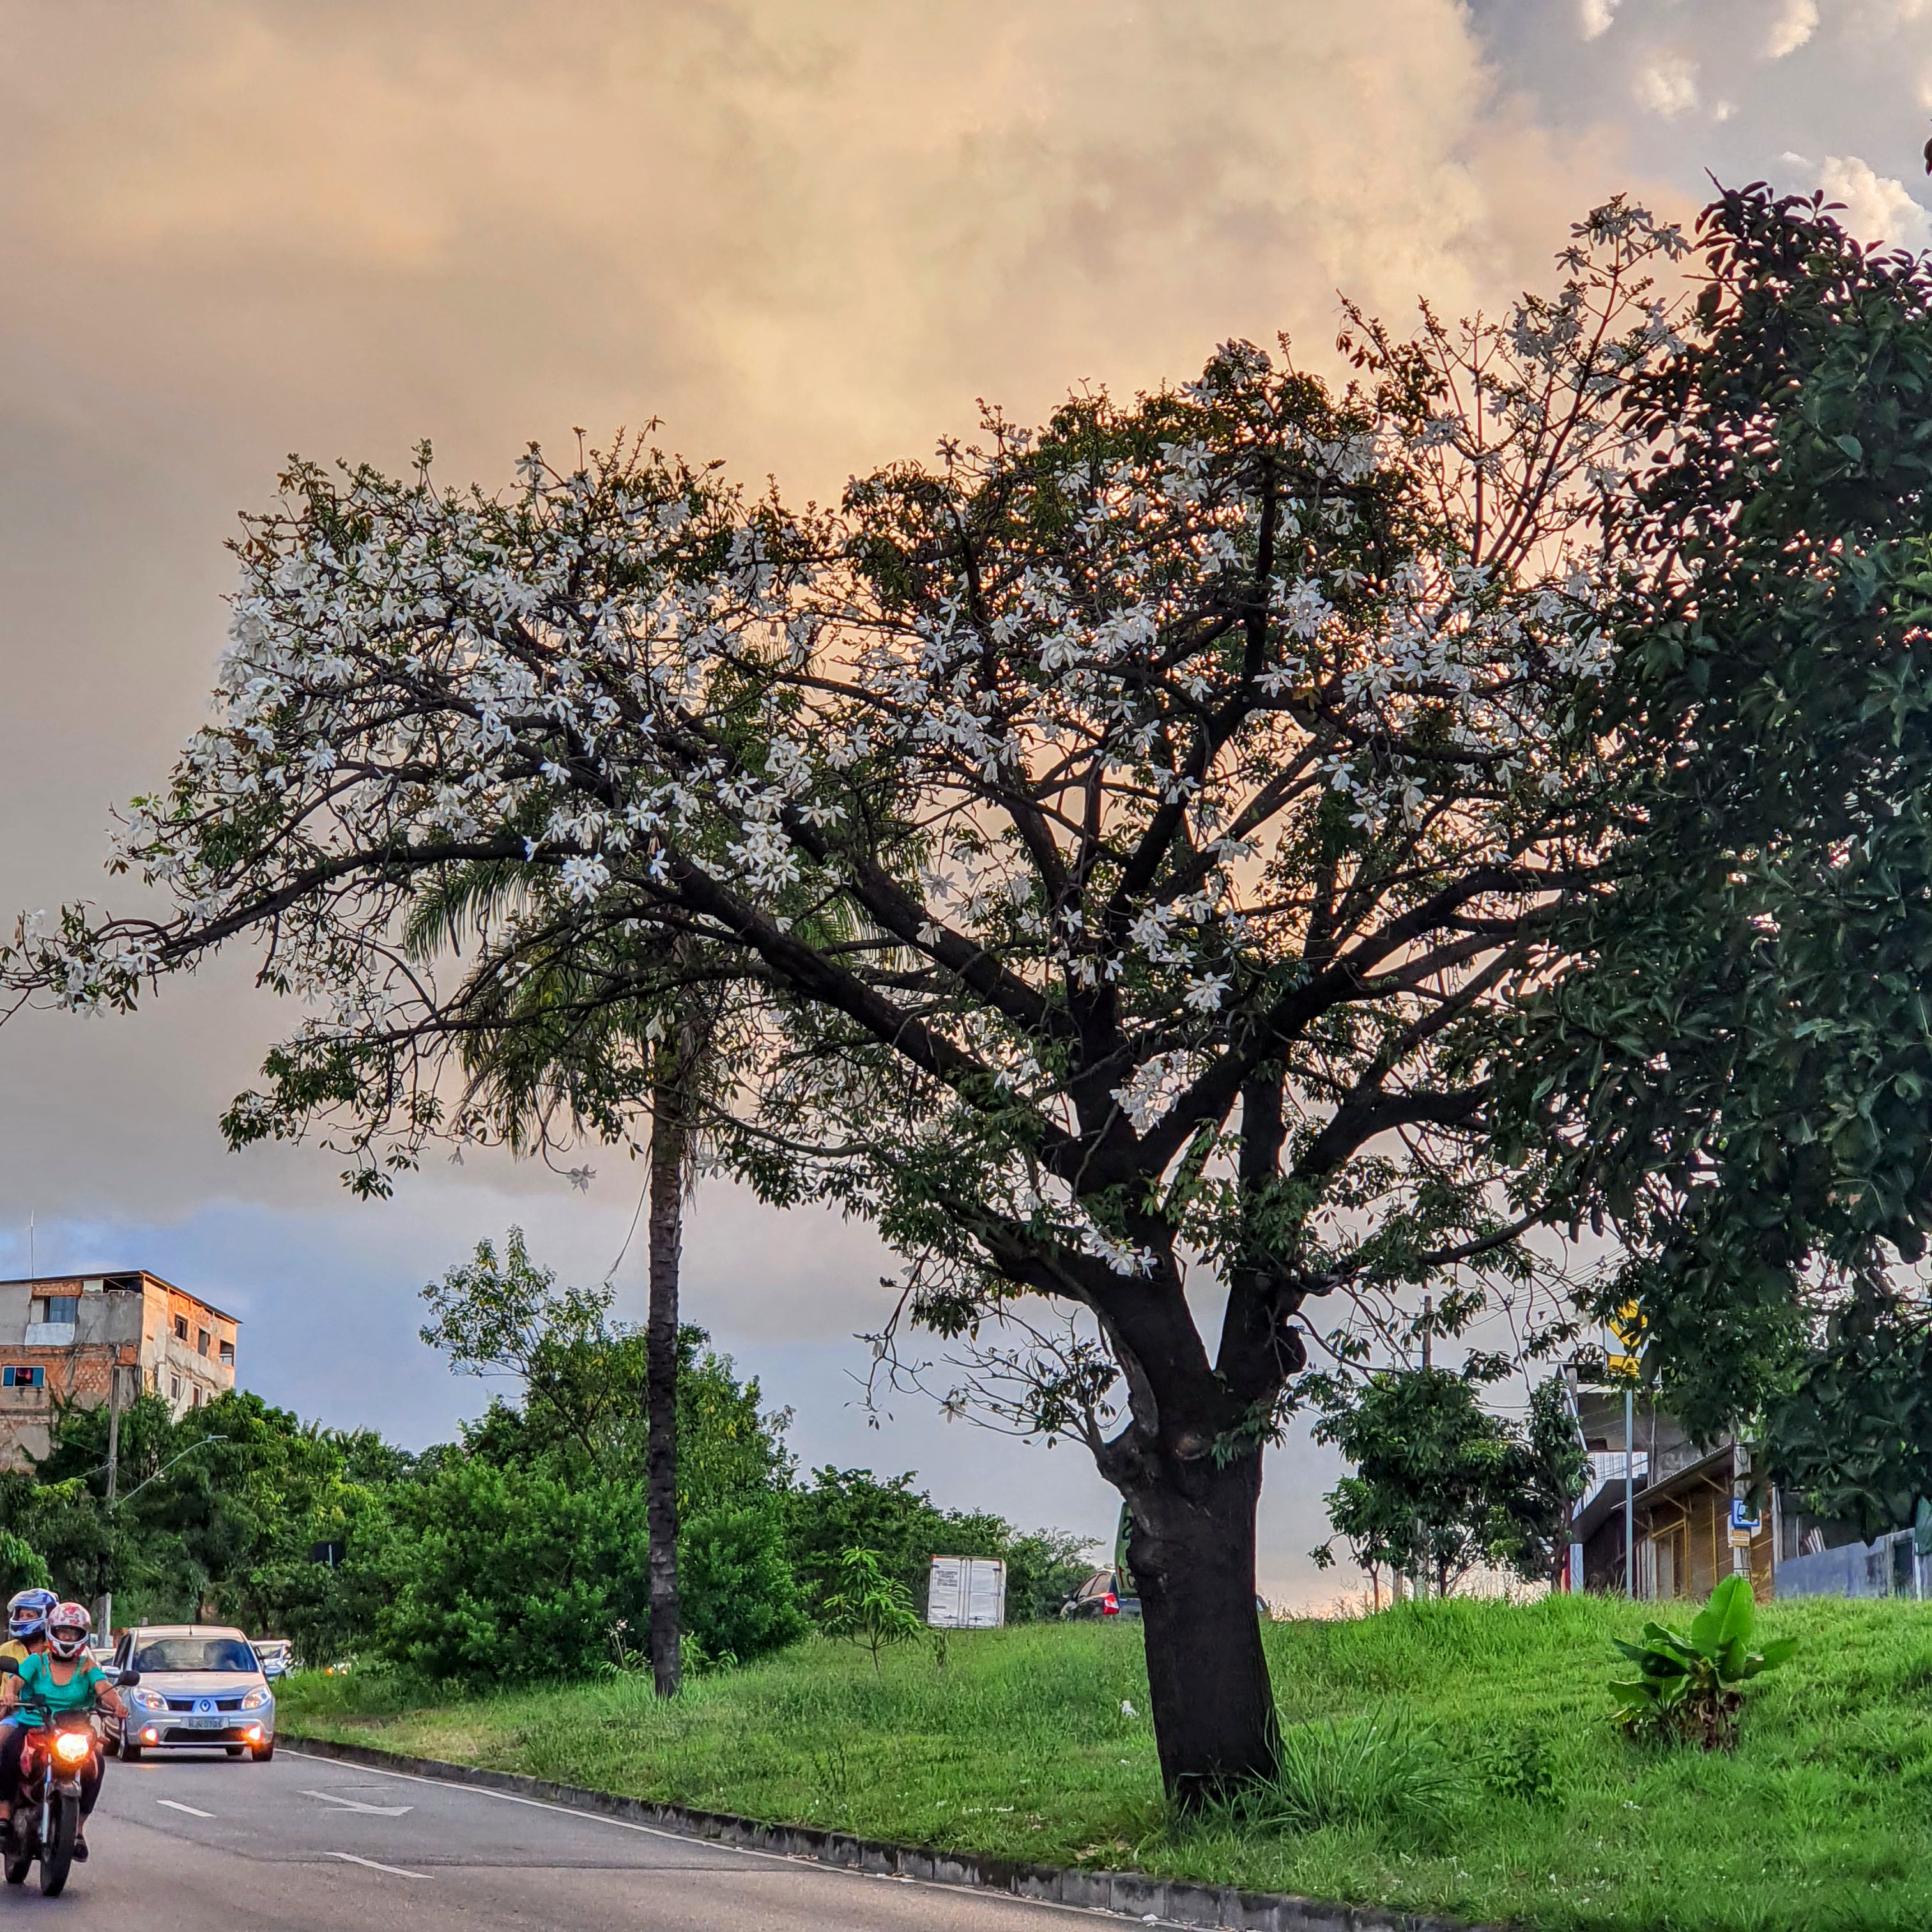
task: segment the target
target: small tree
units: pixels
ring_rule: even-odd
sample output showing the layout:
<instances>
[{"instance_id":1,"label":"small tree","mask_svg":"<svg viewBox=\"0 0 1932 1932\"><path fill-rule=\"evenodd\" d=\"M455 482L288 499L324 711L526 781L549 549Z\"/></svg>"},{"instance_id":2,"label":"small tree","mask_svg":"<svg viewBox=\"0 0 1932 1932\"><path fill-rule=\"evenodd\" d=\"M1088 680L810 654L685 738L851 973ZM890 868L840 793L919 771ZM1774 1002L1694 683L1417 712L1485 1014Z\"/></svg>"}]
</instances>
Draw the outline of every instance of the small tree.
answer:
<instances>
[{"instance_id":1,"label":"small tree","mask_svg":"<svg viewBox=\"0 0 1932 1932\"><path fill-rule=\"evenodd\" d=\"M877 1676L880 1672L881 1653L888 1648L922 1638L928 1634L904 1585L888 1575L876 1552L856 1546L844 1551L840 1558L838 1589L820 1601L820 1619L828 1632L856 1644L869 1652Z\"/></svg>"},{"instance_id":2,"label":"small tree","mask_svg":"<svg viewBox=\"0 0 1932 1932\"><path fill-rule=\"evenodd\" d=\"M1385 1564L1395 1571L1430 1580L1438 1594L1446 1594L1478 1564L1507 1565L1530 1581L1547 1581L1572 1500L1582 1491L1584 1459L1559 1382L1548 1380L1533 1392L1527 1422L1518 1426L1483 1408L1478 1395L1485 1374L1480 1362L1474 1373L1432 1368L1378 1373L1331 1408L1316 1426L1316 1439L1334 1444L1357 1468L1326 1497L1332 1524L1364 1569ZM1323 1568L1334 1562L1332 1540L1312 1553Z\"/></svg>"}]
</instances>

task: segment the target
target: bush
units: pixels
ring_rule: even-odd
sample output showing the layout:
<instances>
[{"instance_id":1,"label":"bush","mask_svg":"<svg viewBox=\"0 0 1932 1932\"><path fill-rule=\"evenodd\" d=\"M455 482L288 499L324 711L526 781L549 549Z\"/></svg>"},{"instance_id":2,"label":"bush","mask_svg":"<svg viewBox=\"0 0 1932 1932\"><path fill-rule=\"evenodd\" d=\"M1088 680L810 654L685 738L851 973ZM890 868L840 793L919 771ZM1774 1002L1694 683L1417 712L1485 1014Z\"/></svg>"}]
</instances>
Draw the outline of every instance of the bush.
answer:
<instances>
[{"instance_id":1,"label":"bush","mask_svg":"<svg viewBox=\"0 0 1932 1932\"><path fill-rule=\"evenodd\" d=\"M514 1680L583 1675L608 1660L609 1629L620 1619L642 1629L648 1616L648 1536L642 1490L618 1483L571 1486L540 1470L501 1467L456 1454L443 1459L427 1480L396 1488L397 1540L389 1548L394 1599L378 1616L377 1647L395 1664L436 1681Z\"/></svg>"},{"instance_id":2,"label":"bush","mask_svg":"<svg viewBox=\"0 0 1932 1932\"><path fill-rule=\"evenodd\" d=\"M810 1628L784 1550L784 1526L776 1498L706 1510L683 1526L680 1538L679 1578L683 1630L710 1663L748 1662L798 1640Z\"/></svg>"}]
</instances>

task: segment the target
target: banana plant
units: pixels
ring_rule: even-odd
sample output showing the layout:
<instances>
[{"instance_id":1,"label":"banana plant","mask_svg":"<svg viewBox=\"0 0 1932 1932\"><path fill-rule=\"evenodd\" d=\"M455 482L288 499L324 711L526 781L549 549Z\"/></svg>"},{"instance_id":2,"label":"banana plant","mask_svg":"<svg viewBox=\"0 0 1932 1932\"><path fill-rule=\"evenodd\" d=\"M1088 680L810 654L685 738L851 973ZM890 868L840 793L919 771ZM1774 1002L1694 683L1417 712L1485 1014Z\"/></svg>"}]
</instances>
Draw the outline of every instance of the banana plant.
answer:
<instances>
[{"instance_id":1,"label":"banana plant","mask_svg":"<svg viewBox=\"0 0 1932 1932\"><path fill-rule=\"evenodd\" d=\"M1684 1636L1654 1621L1646 1623L1639 1643L1616 1642L1616 1648L1639 1668L1635 1678L1612 1682L1610 1688L1617 1702L1616 1721L1631 1734L1669 1742L1695 1739L1706 1750L1732 1748L1736 1741L1742 1686L1765 1671L1784 1664L1796 1649L1796 1637L1775 1638L1757 1651L1749 1647L1756 1612L1750 1582L1736 1574L1720 1582Z\"/></svg>"}]
</instances>

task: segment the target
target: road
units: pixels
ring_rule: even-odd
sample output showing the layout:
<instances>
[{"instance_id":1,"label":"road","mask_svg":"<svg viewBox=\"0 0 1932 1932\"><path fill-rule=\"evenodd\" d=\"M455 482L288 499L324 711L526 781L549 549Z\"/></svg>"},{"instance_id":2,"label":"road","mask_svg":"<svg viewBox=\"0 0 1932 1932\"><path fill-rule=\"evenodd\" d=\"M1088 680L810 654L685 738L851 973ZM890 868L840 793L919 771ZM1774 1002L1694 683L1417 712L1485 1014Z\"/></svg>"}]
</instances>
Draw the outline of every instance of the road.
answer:
<instances>
[{"instance_id":1,"label":"road","mask_svg":"<svg viewBox=\"0 0 1932 1932\"><path fill-rule=\"evenodd\" d=\"M24 1888L0 1896L0 1921L120 1928L126 1932L491 1932L564 1927L578 1932L1039 1932L1122 1922L956 1889L879 1880L716 1846L493 1793L309 1757L284 1746L267 1765L195 1757L112 1765L88 1836L92 1856L56 1901L39 1895L37 1868Z\"/></svg>"}]
</instances>

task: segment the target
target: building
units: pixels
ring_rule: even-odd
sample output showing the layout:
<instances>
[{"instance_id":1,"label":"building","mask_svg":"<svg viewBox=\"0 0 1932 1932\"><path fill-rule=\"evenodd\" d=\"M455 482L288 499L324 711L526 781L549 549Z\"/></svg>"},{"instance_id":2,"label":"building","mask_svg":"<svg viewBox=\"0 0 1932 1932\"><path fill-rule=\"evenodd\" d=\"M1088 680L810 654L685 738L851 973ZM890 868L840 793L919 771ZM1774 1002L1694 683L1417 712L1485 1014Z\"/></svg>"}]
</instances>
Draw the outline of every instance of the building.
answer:
<instances>
[{"instance_id":1,"label":"building","mask_svg":"<svg viewBox=\"0 0 1932 1932\"><path fill-rule=\"evenodd\" d=\"M43 1277L0 1282L0 1466L16 1467L46 1454L57 1409L73 1404L128 1406L138 1390L160 1395L177 1415L234 1388L237 1322L209 1304L145 1270L88 1276Z\"/></svg>"},{"instance_id":2,"label":"building","mask_svg":"<svg viewBox=\"0 0 1932 1932\"><path fill-rule=\"evenodd\" d=\"M1626 1588L1624 1460L1629 1454L1636 1595L1649 1600L1702 1600L1727 1574L1748 1575L1757 1599L1819 1594L1922 1597L1932 1593L1932 1553L1921 1555L1909 1530L1864 1544L1852 1526L1809 1513L1799 1498L1753 1483L1748 1447L1727 1438L1710 1447L1694 1443L1673 1418L1642 1399L1634 1402L1631 1438L1625 1442L1624 1399L1620 1391L1580 1388L1574 1391L1577 1418L1590 1466L1588 1486L1573 1510L1569 1586L1622 1594Z\"/></svg>"}]
</instances>

